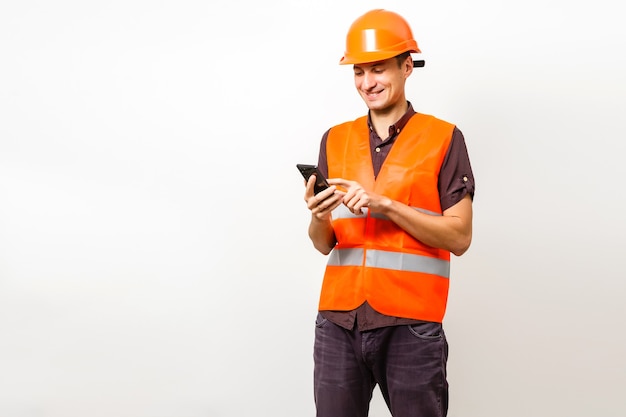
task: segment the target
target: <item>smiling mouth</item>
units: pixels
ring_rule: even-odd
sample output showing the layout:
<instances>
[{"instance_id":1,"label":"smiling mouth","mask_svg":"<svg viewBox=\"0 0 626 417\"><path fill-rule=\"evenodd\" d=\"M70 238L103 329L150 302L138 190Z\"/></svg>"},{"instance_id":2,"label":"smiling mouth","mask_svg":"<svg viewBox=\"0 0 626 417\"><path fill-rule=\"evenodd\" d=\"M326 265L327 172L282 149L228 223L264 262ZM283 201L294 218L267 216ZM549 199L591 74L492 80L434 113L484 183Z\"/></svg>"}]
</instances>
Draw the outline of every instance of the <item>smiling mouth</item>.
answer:
<instances>
[{"instance_id":1,"label":"smiling mouth","mask_svg":"<svg viewBox=\"0 0 626 417\"><path fill-rule=\"evenodd\" d=\"M371 99L374 99L378 97L383 91L382 89L381 91L373 92L365 92L365 96Z\"/></svg>"}]
</instances>

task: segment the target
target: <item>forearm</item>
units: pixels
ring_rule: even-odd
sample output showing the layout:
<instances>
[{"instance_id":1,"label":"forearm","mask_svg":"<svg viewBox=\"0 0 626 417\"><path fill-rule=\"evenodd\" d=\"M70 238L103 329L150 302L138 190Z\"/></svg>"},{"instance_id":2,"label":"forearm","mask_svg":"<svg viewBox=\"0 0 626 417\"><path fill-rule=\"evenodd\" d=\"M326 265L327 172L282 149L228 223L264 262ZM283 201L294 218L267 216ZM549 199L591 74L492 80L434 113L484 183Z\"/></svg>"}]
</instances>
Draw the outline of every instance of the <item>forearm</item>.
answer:
<instances>
[{"instance_id":1,"label":"forearm","mask_svg":"<svg viewBox=\"0 0 626 417\"><path fill-rule=\"evenodd\" d=\"M327 255L334 247L336 243L336 237L329 217L321 220L314 215L312 215L308 231L309 236L315 248L324 255Z\"/></svg>"},{"instance_id":2,"label":"forearm","mask_svg":"<svg viewBox=\"0 0 626 417\"><path fill-rule=\"evenodd\" d=\"M388 199L382 206L380 211L396 224L416 239L429 246L447 250L458 256L462 255L470 246L472 235L472 216L471 199L468 194L464 199L451 208L445 211L442 216L432 215L420 212L406 205Z\"/></svg>"}]
</instances>

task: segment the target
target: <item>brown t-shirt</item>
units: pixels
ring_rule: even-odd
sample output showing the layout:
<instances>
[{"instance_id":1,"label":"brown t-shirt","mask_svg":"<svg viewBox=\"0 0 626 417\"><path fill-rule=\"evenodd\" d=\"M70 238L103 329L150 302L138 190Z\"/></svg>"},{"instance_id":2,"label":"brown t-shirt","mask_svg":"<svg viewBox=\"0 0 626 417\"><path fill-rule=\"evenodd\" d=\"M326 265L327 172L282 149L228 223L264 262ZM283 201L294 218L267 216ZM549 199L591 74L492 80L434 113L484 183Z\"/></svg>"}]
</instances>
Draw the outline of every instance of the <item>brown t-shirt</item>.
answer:
<instances>
[{"instance_id":1,"label":"brown t-shirt","mask_svg":"<svg viewBox=\"0 0 626 417\"><path fill-rule=\"evenodd\" d=\"M448 209L464 198L468 193L473 199L474 193L474 179L464 138L460 130L455 126L450 144L440 170L438 182L438 188L442 210ZM360 332L386 326L416 323L420 320L387 316L377 312L365 301L360 307L351 311L321 311L322 316L334 323L347 329L352 329L356 324ZM383 163L395 141L398 135L406 125L409 119L416 113L410 103L408 103L408 110L394 125L389 126L389 137L383 140L378 135L372 127L370 118L368 116L368 124L370 128L369 140L375 177L379 173ZM328 130L323 136L321 141L318 165L320 171L324 176L328 177L328 167L326 151L326 144L329 134Z\"/></svg>"}]
</instances>

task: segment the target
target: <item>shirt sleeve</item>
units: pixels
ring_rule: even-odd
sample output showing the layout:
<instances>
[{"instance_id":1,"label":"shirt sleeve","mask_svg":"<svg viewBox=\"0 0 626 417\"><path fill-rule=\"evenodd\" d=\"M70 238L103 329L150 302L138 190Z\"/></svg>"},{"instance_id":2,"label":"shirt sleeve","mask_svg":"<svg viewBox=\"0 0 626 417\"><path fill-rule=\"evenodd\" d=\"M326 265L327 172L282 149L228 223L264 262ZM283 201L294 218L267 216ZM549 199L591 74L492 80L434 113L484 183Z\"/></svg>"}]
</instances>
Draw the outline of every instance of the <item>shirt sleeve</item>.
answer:
<instances>
[{"instance_id":1,"label":"shirt sleeve","mask_svg":"<svg viewBox=\"0 0 626 417\"><path fill-rule=\"evenodd\" d=\"M475 187L474 178L464 137L461 131L455 126L450 144L439 174L438 185L441 207L443 211L453 206L464 198L468 193L473 200Z\"/></svg>"},{"instance_id":2,"label":"shirt sleeve","mask_svg":"<svg viewBox=\"0 0 626 417\"><path fill-rule=\"evenodd\" d=\"M320 149L318 159L318 168L321 173L328 179L328 172L327 149L327 142L330 129L324 133L324 134L321 140Z\"/></svg>"}]
</instances>

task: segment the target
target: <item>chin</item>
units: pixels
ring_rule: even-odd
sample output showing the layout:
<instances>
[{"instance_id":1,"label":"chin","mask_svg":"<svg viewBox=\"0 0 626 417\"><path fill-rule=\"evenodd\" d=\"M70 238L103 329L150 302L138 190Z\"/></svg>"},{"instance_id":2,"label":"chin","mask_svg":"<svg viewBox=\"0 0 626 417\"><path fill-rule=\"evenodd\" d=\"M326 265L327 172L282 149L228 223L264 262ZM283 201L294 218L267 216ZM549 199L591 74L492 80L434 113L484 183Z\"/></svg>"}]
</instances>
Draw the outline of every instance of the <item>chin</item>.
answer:
<instances>
[{"instance_id":1,"label":"chin","mask_svg":"<svg viewBox=\"0 0 626 417\"><path fill-rule=\"evenodd\" d=\"M385 103L373 102L367 102L366 100L366 102L368 109L373 110L379 111L387 109L388 107Z\"/></svg>"},{"instance_id":2,"label":"chin","mask_svg":"<svg viewBox=\"0 0 626 417\"><path fill-rule=\"evenodd\" d=\"M372 109L379 108L384 106L384 103L380 100L369 100L368 98L364 97L362 97L363 101L364 101L368 108Z\"/></svg>"}]
</instances>

